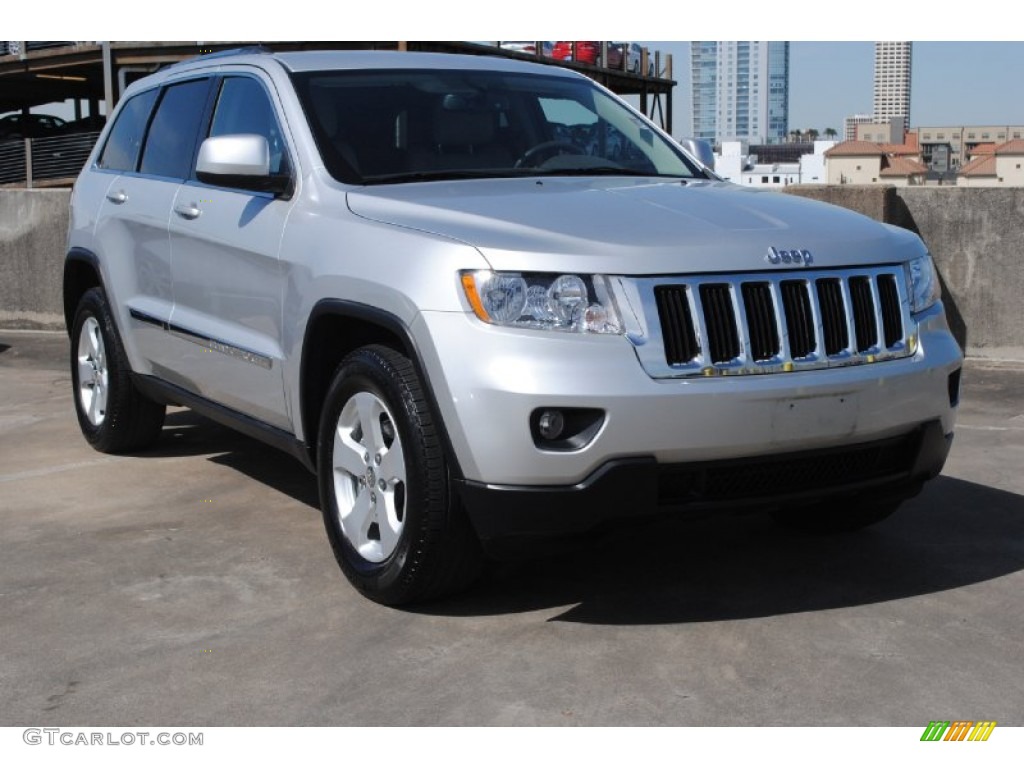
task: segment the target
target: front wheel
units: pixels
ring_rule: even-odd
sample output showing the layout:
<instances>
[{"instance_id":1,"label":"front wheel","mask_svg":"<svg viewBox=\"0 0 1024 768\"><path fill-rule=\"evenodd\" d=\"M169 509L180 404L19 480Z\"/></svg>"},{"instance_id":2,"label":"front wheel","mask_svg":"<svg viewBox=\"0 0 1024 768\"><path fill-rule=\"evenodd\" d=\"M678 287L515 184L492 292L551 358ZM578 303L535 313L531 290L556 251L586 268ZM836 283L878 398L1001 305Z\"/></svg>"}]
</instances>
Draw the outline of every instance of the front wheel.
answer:
<instances>
[{"instance_id":1,"label":"front wheel","mask_svg":"<svg viewBox=\"0 0 1024 768\"><path fill-rule=\"evenodd\" d=\"M450 495L445 451L417 373L408 358L385 346L365 346L348 355L337 369L322 411L318 445L318 479L325 526L337 561L350 582L367 597L384 604L394 605L443 596L467 586L479 573L480 547L460 507Z\"/></svg>"}]
</instances>

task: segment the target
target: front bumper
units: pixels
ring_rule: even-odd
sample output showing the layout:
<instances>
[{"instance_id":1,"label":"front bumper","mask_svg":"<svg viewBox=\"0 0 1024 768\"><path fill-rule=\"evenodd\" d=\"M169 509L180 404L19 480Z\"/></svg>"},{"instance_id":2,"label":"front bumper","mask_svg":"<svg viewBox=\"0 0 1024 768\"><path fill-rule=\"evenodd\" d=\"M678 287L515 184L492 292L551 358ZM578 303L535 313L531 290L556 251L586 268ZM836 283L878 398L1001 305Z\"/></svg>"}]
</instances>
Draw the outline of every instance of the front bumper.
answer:
<instances>
[{"instance_id":1,"label":"front bumper","mask_svg":"<svg viewBox=\"0 0 1024 768\"><path fill-rule=\"evenodd\" d=\"M947 457L953 436L944 433L940 421L931 421L899 436L823 450L679 464L660 464L651 457L611 460L578 484L542 487L489 484L459 480L456 489L484 546L503 546L514 540L579 533L667 510L697 512L726 508L771 510L860 496L867 502L898 500L915 495L925 481L938 475Z\"/></svg>"}]
</instances>

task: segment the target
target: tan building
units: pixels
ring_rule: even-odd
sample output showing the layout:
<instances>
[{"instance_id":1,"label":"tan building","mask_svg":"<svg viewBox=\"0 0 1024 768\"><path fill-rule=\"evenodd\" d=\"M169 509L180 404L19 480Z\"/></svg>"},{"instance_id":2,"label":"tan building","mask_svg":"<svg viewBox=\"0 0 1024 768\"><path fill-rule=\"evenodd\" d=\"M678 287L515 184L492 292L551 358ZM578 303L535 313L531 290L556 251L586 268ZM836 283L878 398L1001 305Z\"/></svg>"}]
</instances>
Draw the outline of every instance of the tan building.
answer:
<instances>
[{"instance_id":1,"label":"tan building","mask_svg":"<svg viewBox=\"0 0 1024 768\"><path fill-rule=\"evenodd\" d=\"M858 184L863 185L880 184L900 186L922 184L928 168L921 163L915 134L910 133L906 144L896 145L862 141L842 142L825 153L827 184Z\"/></svg>"},{"instance_id":2,"label":"tan building","mask_svg":"<svg viewBox=\"0 0 1024 768\"><path fill-rule=\"evenodd\" d=\"M925 126L915 128L919 135L924 162L939 170L955 169L965 165L971 159L972 151L979 145L989 143L998 145L1017 139L1024 139L1024 125L986 125L984 126ZM941 162L937 164L934 159L948 156L948 166L943 167Z\"/></svg>"},{"instance_id":3,"label":"tan building","mask_svg":"<svg viewBox=\"0 0 1024 768\"><path fill-rule=\"evenodd\" d=\"M871 115L856 114L845 118L844 123L844 132L843 139L846 141L853 141L858 139L857 132L857 126L866 123L872 123L873 119Z\"/></svg>"},{"instance_id":4,"label":"tan building","mask_svg":"<svg viewBox=\"0 0 1024 768\"><path fill-rule=\"evenodd\" d=\"M903 140L905 129L902 118L898 117L886 122L865 122L856 125L854 140L881 143L899 143Z\"/></svg>"},{"instance_id":5,"label":"tan building","mask_svg":"<svg viewBox=\"0 0 1024 768\"><path fill-rule=\"evenodd\" d=\"M1015 139L997 146L990 150L986 147L976 148L974 158L961 168L957 185L973 187L981 186L996 187L1024 187L1024 139Z\"/></svg>"}]
</instances>

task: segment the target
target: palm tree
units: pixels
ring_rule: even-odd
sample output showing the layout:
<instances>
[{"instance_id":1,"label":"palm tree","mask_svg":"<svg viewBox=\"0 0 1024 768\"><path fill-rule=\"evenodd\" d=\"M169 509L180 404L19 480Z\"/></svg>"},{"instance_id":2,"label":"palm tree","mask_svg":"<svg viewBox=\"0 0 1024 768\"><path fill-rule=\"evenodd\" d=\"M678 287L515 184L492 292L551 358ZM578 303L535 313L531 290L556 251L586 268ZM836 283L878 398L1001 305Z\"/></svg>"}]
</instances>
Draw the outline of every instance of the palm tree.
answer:
<instances>
[{"instance_id":1,"label":"palm tree","mask_svg":"<svg viewBox=\"0 0 1024 768\"><path fill-rule=\"evenodd\" d=\"M813 142L818 138L819 133L817 129L812 128L807 130L806 137L808 141Z\"/></svg>"},{"instance_id":2,"label":"palm tree","mask_svg":"<svg viewBox=\"0 0 1024 768\"><path fill-rule=\"evenodd\" d=\"M833 139L837 137L838 133L836 129L832 128L826 128L824 131L824 135L829 139Z\"/></svg>"}]
</instances>

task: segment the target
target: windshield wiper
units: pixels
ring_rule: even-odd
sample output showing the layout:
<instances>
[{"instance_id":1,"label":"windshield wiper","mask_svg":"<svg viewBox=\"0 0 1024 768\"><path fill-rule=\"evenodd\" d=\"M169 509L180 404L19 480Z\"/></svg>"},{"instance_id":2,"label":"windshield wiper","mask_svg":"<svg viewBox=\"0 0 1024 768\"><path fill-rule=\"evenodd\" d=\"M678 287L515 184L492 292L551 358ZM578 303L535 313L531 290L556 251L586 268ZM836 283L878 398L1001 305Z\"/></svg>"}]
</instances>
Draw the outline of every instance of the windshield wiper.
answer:
<instances>
[{"instance_id":1,"label":"windshield wiper","mask_svg":"<svg viewBox=\"0 0 1024 768\"><path fill-rule=\"evenodd\" d=\"M660 174L617 166L586 166L584 167L561 167L549 169L534 169L534 175L555 176L624 176L670 178L684 179L685 177L669 174Z\"/></svg>"},{"instance_id":2,"label":"windshield wiper","mask_svg":"<svg viewBox=\"0 0 1024 768\"><path fill-rule=\"evenodd\" d=\"M367 185L430 181L436 181L520 177L526 175L533 175L526 169L453 169L404 172L378 175L363 179Z\"/></svg>"}]
</instances>

